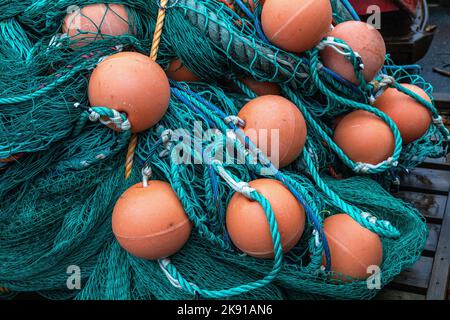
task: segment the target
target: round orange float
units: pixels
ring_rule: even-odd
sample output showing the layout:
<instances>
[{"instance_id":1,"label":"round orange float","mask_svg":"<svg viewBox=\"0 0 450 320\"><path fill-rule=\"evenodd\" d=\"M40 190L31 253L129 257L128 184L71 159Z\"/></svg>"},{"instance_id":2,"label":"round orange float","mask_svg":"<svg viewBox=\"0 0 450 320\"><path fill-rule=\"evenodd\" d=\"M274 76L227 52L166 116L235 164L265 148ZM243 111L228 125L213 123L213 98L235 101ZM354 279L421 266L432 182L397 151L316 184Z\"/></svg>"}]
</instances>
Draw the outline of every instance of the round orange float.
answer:
<instances>
[{"instance_id":1,"label":"round orange float","mask_svg":"<svg viewBox=\"0 0 450 320\"><path fill-rule=\"evenodd\" d=\"M190 82L199 82L200 80L199 78L186 67L185 67L180 59L176 58L177 59L173 59L169 65L168 69L166 71L167 76L171 79L175 81Z\"/></svg>"},{"instance_id":2,"label":"round orange float","mask_svg":"<svg viewBox=\"0 0 450 320\"><path fill-rule=\"evenodd\" d=\"M185 212L181 203L176 194L168 183L160 181L150 181L147 187L143 187L142 183L137 184L128 189L119 199L116 204L113 212L112 221L112 227L114 235L121 246L129 253L140 258L151 260L155 260L168 257L179 251L189 239L192 228L191 224Z\"/></svg>"},{"instance_id":3,"label":"round orange float","mask_svg":"<svg viewBox=\"0 0 450 320\"><path fill-rule=\"evenodd\" d=\"M247 198L239 193L235 193L228 204L226 216L226 226L231 239L237 248L251 256L258 258L274 258L274 248L269 225L265 212L260 204ZM250 186L255 189L264 197L268 200L275 215L280 235L283 252L288 252L297 244L303 234L305 223L305 214L304 209L298 202L288 189L280 182L276 180L264 179L260 179L250 182Z\"/></svg>"},{"instance_id":4,"label":"round orange float","mask_svg":"<svg viewBox=\"0 0 450 320\"><path fill-rule=\"evenodd\" d=\"M130 33L130 23L128 13L124 5L117 4L91 4L93 5L88 5L67 15L65 19L62 28L63 32L67 34L74 43L75 46L82 47L97 39L101 39L103 35L114 36L118 36Z\"/></svg>"},{"instance_id":5,"label":"round orange float","mask_svg":"<svg viewBox=\"0 0 450 320\"><path fill-rule=\"evenodd\" d=\"M266 95L254 99L245 105L237 116L246 122L243 130L246 135L273 163L277 167L282 168L292 163L301 153L306 142L307 130L306 124L303 116L297 107L290 101L280 96L272 95Z\"/></svg>"},{"instance_id":6,"label":"round orange float","mask_svg":"<svg viewBox=\"0 0 450 320\"><path fill-rule=\"evenodd\" d=\"M145 131L153 126L162 119L168 108L170 97L170 87L168 79L163 69L155 62L148 57L142 54L134 52L122 52L111 56L104 60L96 67L91 76L89 83L89 96L90 104L94 106L102 106L126 113L132 129L134 133Z\"/></svg>"},{"instance_id":7,"label":"round orange float","mask_svg":"<svg viewBox=\"0 0 450 320\"><path fill-rule=\"evenodd\" d=\"M329 247L331 258L331 270L349 277L360 279L366 279L371 275L369 267L375 266L381 267L383 256L383 252L382 243L378 235L361 226L349 216L346 214L336 214L324 220L324 230ZM326 263L324 258L323 263Z\"/></svg>"},{"instance_id":8,"label":"round orange float","mask_svg":"<svg viewBox=\"0 0 450 320\"><path fill-rule=\"evenodd\" d=\"M299 53L306 51L317 45L330 29L332 21L332 8L329 0L266 0L263 7L261 19L262 28L269 41L284 50Z\"/></svg>"},{"instance_id":9,"label":"round orange float","mask_svg":"<svg viewBox=\"0 0 450 320\"><path fill-rule=\"evenodd\" d=\"M386 48L385 43L380 33L372 26L366 23L357 21L348 21L337 25L328 35L328 36L343 40L347 45L351 47L353 51L359 54L364 65L363 74L365 81L370 82L381 69L384 64L386 52ZM355 84L359 84L353 65L346 57L329 47L321 51L321 56L324 66L332 70L347 80Z\"/></svg>"},{"instance_id":10,"label":"round orange float","mask_svg":"<svg viewBox=\"0 0 450 320\"><path fill-rule=\"evenodd\" d=\"M422 137L428 130L431 124L432 120L431 112L425 107L413 98L394 88L389 88L377 99L373 105L388 115L396 124L401 134L402 138L404 144L408 144ZM403 86L417 94L424 99L431 102L430 98L424 90L414 85L406 84L402 84Z\"/></svg>"},{"instance_id":11,"label":"round orange float","mask_svg":"<svg viewBox=\"0 0 450 320\"><path fill-rule=\"evenodd\" d=\"M340 120L336 127L334 135L334 141L350 159L355 162L359 162L376 165L386 160L393 155L395 147L395 141L394 136L390 128L383 120L371 113L362 110L358 110L350 113Z\"/></svg>"},{"instance_id":12,"label":"round orange float","mask_svg":"<svg viewBox=\"0 0 450 320\"><path fill-rule=\"evenodd\" d=\"M250 78L245 78L240 80L255 93L259 96L270 95L281 95L281 89L278 84L267 82L260 82Z\"/></svg>"}]
</instances>

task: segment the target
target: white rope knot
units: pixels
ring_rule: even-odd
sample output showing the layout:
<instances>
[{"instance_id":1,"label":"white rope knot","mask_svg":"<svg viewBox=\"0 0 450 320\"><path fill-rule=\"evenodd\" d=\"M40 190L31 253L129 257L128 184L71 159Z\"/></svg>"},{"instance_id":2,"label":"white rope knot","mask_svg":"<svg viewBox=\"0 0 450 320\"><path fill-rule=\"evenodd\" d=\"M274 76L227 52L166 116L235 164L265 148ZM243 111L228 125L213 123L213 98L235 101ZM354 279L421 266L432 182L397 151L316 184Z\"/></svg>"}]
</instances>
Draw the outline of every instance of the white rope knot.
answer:
<instances>
[{"instance_id":1,"label":"white rope knot","mask_svg":"<svg viewBox=\"0 0 450 320\"><path fill-rule=\"evenodd\" d=\"M121 128L122 131L127 131L131 130L131 124L128 119L122 123Z\"/></svg>"},{"instance_id":2,"label":"white rope knot","mask_svg":"<svg viewBox=\"0 0 450 320\"><path fill-rule=\"evenodd\" d=\"M111 117L101 117L99 120L101 124L108 126L112 125L113 126L118 129L121 129L121 124L123 123L122 119L120 115L121 114L114 110L112 110L113 114L113 116Z\"/></svg>"},{"instance_id":3,"label":"white rope knot","mask_svg":"<svg viewBox=\"0 0 450 320\"><path fill-rule=\"evenodd\" d=\"M320 240L319 233L316 228L315 230L314 228L313 233L313 234L315 242L315 247L317 248L321 246L321 242Z\"/></svg>"},{"instance_id":4,"label":"white rope knot","mask_svg":"<svg viewBox=\"0 0 450 320\"><path fill-rule=\"evenodd\" d=\"M382 94L383 94L388 87L392 87L395 83L396 81L394 77L383 74L381 80L373 80L370 82L373 87L374 96L371 96L370 99L371 104L373 105L376 99Z\"/></svg>"},{"instance_id":5,"label":"white rope knot","mask_svg":"<svg viewBox=\"0 0 450 320\"><path fill-rule=\"evenodd\" d=\"M251 194L252 192L256 191L254 188L250 187L250 185L246 182L241 181L239 182L235 181L228 173L224 168L219 160L215 159L210 163L214 166L214 167L219 175L223 178L232 189L240 193L249 199L252 199Z\"/></svg>"},{"instance_id":6,"label":"white rope knot","mask_svg":"<svg viewBox=\"0 0 450 320\"><path fill-rule=\"evenodd\" d=\"M146 166L142 168L142 173L143 185L145 188L148 187L148 182L151 177L153 173L152 168L150 166Z\"/></svg>"},{"instance_id":7,"label":"white rope knot","mask_svg":"<svg viewBox=\"0 0 450 320\"><path fill-rule=\"evenodd\" d=\"M69 38L67 34L65 33L61 33L54 35L51 39L48 45L47 50L47 52L50 48L51 47L60 47L62 44L62 40Z\"/></svg>"},{"instance_id":8,"label":"white rope knot","mask_svg":"<svg viewBox=\"0 0 450 320\"><path fill-rule=\"evenodd\" d=\"M226 124L232 123L237 126L244 127L245 127L246 124L245 121L238 117L239 116L229 115L231 116L227 116L224 120Z\"/></svg>"},{"instance_id":9,"label":"white rope knot","mask_svg":"<svg viewBox=\"0 0 450 320\"><path fill-rule=\"evenodd\" d=\"M384 165L392 166L394 167L398 166L398 161L394 161L394 157L391 157L386 160L376 165L365 163L358 162L353 170L357 173L365 173L363 174L370 172L371 170L375 170L379 168Z\"/></svg>"},{"instance_id":10,"label":"white rope knot","mask_svg":"<svg viewBox=\"0 0 450 320\"><path fill-rule=\"evenodd\" d=\"M161 134L161 138L164 148L164 150L158 155L161 157L165 157L169 155L172 145L173 138L174 132L170 129L166 129L168 130L164 130Z\"/></svg>"},{"instance_id":11,"label":"white rope knot","mask_svg":"<svg viewBox=\"0 0 450 320\"><path fill-rule=\"evenodd\" d=\"M367 212L363 212L360 214L363 219L367 219L370 223L375 225L376 224L378 219L374 216L371 214Z\"/></svg>"},{"instance_id":12,"label":"white rope knot","mask_svg":"<svg viewBox=\"0 0 450 320\"><path fill-rule=\"evenodd\" d=\"M433 123L437 126L443 126L444 124L442 116L438 115L437 117L433 117Z\"/></svg>"},{"instance_id":13,"label":"white rope knot","mask_svg":"<svg viewBox=\"0 0 450 320\"><path fill-rule=\"evenodd\" d=\"M114 49L119 52L122 52L124 48L124 45L120 44L119 44L115 46L114 45Z\"/></svg>"},{"instance_id":14,"label":"white rope knot","mask_svg":"<svg viewBox=\"0 0 450 320\"><path fill-rule=\"evenodd\" d=\"M89 120L93 122L95 122L99 120L100 120L101 116L100 114L95 111L91 109L90 108Z\"/></svg>"},{"instance_id":15,"label":"white rope knot","mask_svg":"<svg viewBox=\"0 0 450 320\"><path fill-rule=\"evenodd\" d=\"M251 199L251 193L257 190L251 187L250 186L247 182L242 181L236 183L236 191L242 194L246 197L250 199Z\"/></svg>"},{"instance_id":16,"label":"white rope knot","mask_svg":"<svg viewBox=\"0 0 450 320\"><path fill-rule=\"evenodd\" d=\"M168 130L164 130L161 134L161 138L164 145L165 144L169 143L174 133L171 129L166 129Z\"/></svg>"},{"instance_id":17,"label":"white rope knot","mask_svg":"<svg viewBox=\"0 0 450 320\"><path fill-rule=\"evenodd\" d=\"M380 82L381 85L384 86L391 86L395 84L396 80L394 77L387 75L383 75L383 77L381 81Z\"/></svg>"}]
</instances>

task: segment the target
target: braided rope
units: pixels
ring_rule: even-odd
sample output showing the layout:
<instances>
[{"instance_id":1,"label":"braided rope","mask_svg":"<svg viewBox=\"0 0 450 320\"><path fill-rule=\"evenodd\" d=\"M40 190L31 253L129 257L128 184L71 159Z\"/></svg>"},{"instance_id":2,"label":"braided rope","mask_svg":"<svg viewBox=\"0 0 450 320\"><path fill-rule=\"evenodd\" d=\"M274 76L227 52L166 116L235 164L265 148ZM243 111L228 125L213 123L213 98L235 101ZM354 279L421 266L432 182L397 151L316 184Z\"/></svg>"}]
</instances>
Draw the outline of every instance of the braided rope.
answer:
<instances>
[{"instance_id":1,"label":"braided rope","mask_svg":"<svg viewBox=\"0 0 450 320\"><path fill-rule=\"evenodd\" d=\"M386 114L367 104L355 101L339 96L325 86L322 82L319 76L318 67L320 64L316 48L311 57L311 68L313 81L319 90L328 97L329 97L341 105L345 105L357 110L361 109L374 114L383 120L389 127L394 137L395 143L395 147L392 157L375 166L364 163L356 163L349 158L334 142L314 120L309 114L308 110L302 104L299 98L290 89L283 85L283 92L299 107L311 126L313 126L330 147L341 159L345 164L357 173L381 173L393 167L397 166L403 147L403 142L397 126Z\"/></svg>"},{"instance_id":2,"label":"braided rope","mask_svg":"<svg viewBox=\"0 0 450 320\"><path fill-rule=\"evenodd\" d=\"M366 212L361 212L355 207L346 203L332 190L327 185L321 178L312 161L308 152L303 151L303 158L307 166L309 172L320 189L327 194L327 195L336 206L341 209L350 216L358 223L362 226L381 236L394 239L400 237L400 232L388 221L384 220L380 220Z\"/></svg>"},{"instance_id":3,"label":"braided rope","mask_svg":"<svg viewBox=\"0 0 450 320\"><path fill-rule=\"evenodd\" d=\"M283 258L283 254L280 235L274 213L268 200L256 191L255 189L246 195L254 201L257 201L263 208L270 227L270 231L274 247L274 263L271 271L263 278L259 280L235 287L223 290L206 290L201 288L185 279L171 262L167 259L160 261L160 266L166 275L170 283L176 287L184 290L194 295L198 294L203 297L218 299L242 294L266 286L276 279L282 268Z\"/></svg>"},{"instance_id":4,"label":"braided rope","mask_svg":"<svg viewBox=\"0 0 450 320\"><path fill-rule=\"evenodd\" d=\"M162 34L163 30L166 13L167 5L169 0L161 0L160 2L153 40L150 55L150 59L156 62ZM130 141L126 158L125 173L125 179L129 178L131 174L133 165L135 152L137 147L138 139L138 134L133 134Z\"/></svg>"}]
</instances>

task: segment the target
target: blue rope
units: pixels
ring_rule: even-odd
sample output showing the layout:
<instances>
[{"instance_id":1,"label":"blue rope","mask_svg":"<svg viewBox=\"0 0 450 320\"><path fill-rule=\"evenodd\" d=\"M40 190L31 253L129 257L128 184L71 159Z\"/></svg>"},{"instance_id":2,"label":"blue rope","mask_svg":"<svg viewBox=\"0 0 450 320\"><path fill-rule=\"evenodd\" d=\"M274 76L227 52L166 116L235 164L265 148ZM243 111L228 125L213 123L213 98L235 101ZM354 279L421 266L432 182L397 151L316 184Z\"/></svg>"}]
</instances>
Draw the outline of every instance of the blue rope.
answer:
<instances>
[{"instance_id":1,"label":"blue rope","mask_svg":"<svg viewBox=\"0 0 450 320\"><path fill-rule=\"evenodd\" d=\"M307 214L313 224L315 229L319 232L321 238L324 239L323 243L327 261L326 262L326 267L328 271L331 266L331 258L327 241L321 224L316 218L310 206L305 203L300 194L296 191L294 195L300 202L304 207ZM196 93L187 88L182 87L178 84L174 82L174 86L179 88L188 94L196 99L201 103L210 108L224 119L228 116L216 106L202 97ZM246 139L248 141L248 145L251 149L256 150L256 146L248 140L243 131L238 127L232 123L229 123L229 125L242 139ZM273 171L278 173L274 176L283 182L289 190L296 190L282 175L277 169L273 167L273 164L269 164L272 166ZM177 97L182 96L174 89L174 93ZM266 163L267 159L263 159ZM183 100L187 100L184 97Z\"/></svg>"},{"instance_id":2,"label":"blue rope","mask_svg":"<svg viewBox=\"0 0 450 320\"><path fill-rule=\"evenodd\" d=\"M350 14L354 20L359 21L360 21L360 17L359 16L356 12L353 7L349 2L348 0L340 0L341 2Z\"/></svg>"}]
</instances>

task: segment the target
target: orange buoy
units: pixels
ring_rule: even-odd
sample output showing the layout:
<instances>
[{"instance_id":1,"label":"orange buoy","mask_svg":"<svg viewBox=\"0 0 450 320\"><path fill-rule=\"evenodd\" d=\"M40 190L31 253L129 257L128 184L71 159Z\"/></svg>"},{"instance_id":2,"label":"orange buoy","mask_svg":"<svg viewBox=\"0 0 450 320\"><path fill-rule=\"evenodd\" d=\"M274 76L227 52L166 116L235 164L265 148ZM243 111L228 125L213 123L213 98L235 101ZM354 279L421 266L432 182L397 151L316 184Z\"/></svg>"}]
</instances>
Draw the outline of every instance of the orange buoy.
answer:
<instances>
[{"instance_id":1,"label":"orange buoy","mask_svg":"<svg viewBox=\"0 0 450 320\"><path fill-rule=\"evenodd\" d=\"M383 256L383 252L382 243L378 235L363 227L346 214L336 214L324 220L324 230L329 247L331 259L331 270L349 277L360 279L367 279L372 273L369 267L381 267ZM322 263L325 264L325 258Z\"/></svg>"},{"instance_id":2,"label":"orange buoy","mask_svg":"<svg viewBox=\"0 0 450 320\"><path fill-rule=\"evenodd\" d=\"M276 167L282 168L292 163L301 153L306 142L307 130L306 124L303 115L295 105L287 99L280 96L272 95L267 95L253 99L242 108L238 115L238 117L245 121L245 127L242 128L247 137L269 158Z\"/></svg>"},{"instance_id":3,"label":"orange buoy","mask_svg":"<svg viewBox=\"0 0 450 320\"><path fill-rule=\"evenodd\" d=\"M62 28L63 32L67 34L74 43L75 47L82 47L97 39L102 39L104 35L111 36L118 36L132 33L130 25L129 16L125 6L118 4L94 4L85 6L81 9L68 14L64 20Z\"/></svg>"},{"instance_id":4,"label":"orange buoy","mask_svg":"<svg viewBox=\"0 0 450 320\"><path fill-rule=\"evenodd\" d=\"M251 256L258 258L274 258L274 249L269 224L264 210L260 204L247 198L239 193L235 193L228 204L226 216L226 226L231 239L237 248ZM303 234L305 223L305 214L304 209L298 202L288 189L280 182L276 180L266 179L259 179L250 182L250 186L255 189L264 197L268 200L274 212L281 238L283 252L288 252L297 244Z\"/></svg>"},{"instance_id":5,"label":"orange buoy","mask_svg":"<svg viewBox=\"0 0 450 320\"><path fill-rule=\"evenodd\" d=\"M168 108L170 97L170 88L168 79L163 69L155 62L148 57L142 54L134 52L123 52L110 56L99 64L92 73L89 83L89 99L92 106L102 106L126 113L131 124L132 132L136 133L144 131L150 128L162 119Z\"/></svg>"},{"instance_id":6,"label":"orange buoy","mask_svg":"<svg viewBox=\"0 0 450 320\"><path fill-rule=\"evenodd\" d=\"M255 93L259 96L270 95L281 95L281 89L278 84L267 82L260 82L250 78L239 79Z\"/></svg>"},{"instance_id":7,"label":"orange buoy","mask_svg":"<svg viewBox=\"0 0 450 320\"><path fill-rule=\"evenodd\" d=\"M168 69L166 71L167 76L171 79L175 81L190 82L199 82L200 80L199 78L186 67L183 65L182 61L178 58L174 59L173 59L169 65Z\"/></svg>"},{"instance_id":8,"label":"orange buoy","mask_svg":"<svg viewBox=\"0 0 450 320\"><path fill-rule=\"evenodd\" d=\"M386 160L393 155L395 147L395 141L394 136L390 128L383 120L371 113L362 110L358 110L350 113L341 120L336 127L334 135L334 141L350 159L354 161L376 165Z\"/></svg>"},{"instance_id":9,"label":"orange buoy","mask_svg":"<svg viewBox=\"0 0 450 320\"><path fill-rule=\"evenodd\" d=\"M358 21L346 21L336 26L328 35L342 40L356 52L359 54L364 65L363 74L365 81L369 82L373 80L384 64L386 52L386 47L382 36L379 31L369 24ZM321 56L324 66L332 70L347 80L355 84L359 84L353 65L346 57L329 47L321 51Z\"/></svg>"},{"instance_id":10,"label":"orange buoy","mask_svg":"<svg viewBox=\"0 0 450 320\"><path fill-rule=\"evenodd\" d=\"M317 45L330 29L332 21L332 8L329 0L266 0L263 7L261 19L262 28L269 41L284 50L298 53L306 51Z\"/></svg>"},{"instance_id":11,"label":"orange buoy","mask_svg":"<svg viewBox=\"0 0 450 320\"><path fill-rule=\"evenodd\" d=\"M422 137L428 130L431 124L432 120L431 112L425 107L413 98L399 91L395 88L389 88L377 99L373 105L388 115L396 124L401 134L402 138L404 144L408 144ZM424 90L414 85L406 84L402 84L403 86L417 94L427 101L431 102L430 98Z\"/></svg>"},{"instance_id":12,"label":"orange buoy","mask_svg":"<svg viewBox=\"0 0 450 320\"><path fill-rule=\"evenodd\" d=\"M179 251L189 239L191 233L192 227L180 201L176 194L168 183L160 181L150 181L147 187L143 187L142 183L137 184L128 189L118 200L114 208L112 219L112 227L114 235L121 246L129 253L140 258L151 260L163 259L172 255Z\"/></svg>"}]
</instances>

